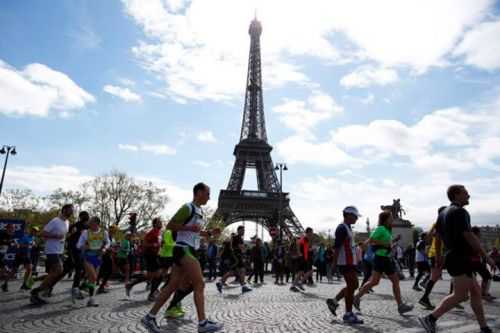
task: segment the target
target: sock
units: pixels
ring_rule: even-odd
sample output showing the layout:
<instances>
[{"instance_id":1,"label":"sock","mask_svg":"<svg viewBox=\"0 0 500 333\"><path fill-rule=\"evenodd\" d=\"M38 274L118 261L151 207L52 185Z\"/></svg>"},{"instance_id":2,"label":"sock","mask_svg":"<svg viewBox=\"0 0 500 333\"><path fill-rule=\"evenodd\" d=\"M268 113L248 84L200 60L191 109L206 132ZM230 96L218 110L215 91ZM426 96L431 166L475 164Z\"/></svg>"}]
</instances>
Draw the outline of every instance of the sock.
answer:
<instances>
[{"instance_id":1,"label":"sock","mask_svg":"<svg viewBox=\"0 0 500 333\"><path fill-rule=\"evenodd\" d=\"M430 280L429 279L426 286L424 296L423 294L422 299L428 299L429 296L432 291L433 287L435 283L434 281Z\"/></svg>"},{"instance_id":2,"label":"sock","mask_svg":"<svg viewBox=\"0 0 500 333\"><path fill-rule=\"evenodd\" d=\"M89 294L91 299L94 294L95 289L96 285L92 283L90 283L88 284L89 290Z\"/></svg>"},{"instance_id":3,"label":"sock","mask_svg":"<svg viewBox=\"0 0 500 333\"><path fill-rule=\"evenodd\" d=\"M176 306L187 296L193 291L193 288L191 287L185 290L178 289L175 293L173 298L167 309L168 310L169 310Z\"/></svg>"}]
</instances>

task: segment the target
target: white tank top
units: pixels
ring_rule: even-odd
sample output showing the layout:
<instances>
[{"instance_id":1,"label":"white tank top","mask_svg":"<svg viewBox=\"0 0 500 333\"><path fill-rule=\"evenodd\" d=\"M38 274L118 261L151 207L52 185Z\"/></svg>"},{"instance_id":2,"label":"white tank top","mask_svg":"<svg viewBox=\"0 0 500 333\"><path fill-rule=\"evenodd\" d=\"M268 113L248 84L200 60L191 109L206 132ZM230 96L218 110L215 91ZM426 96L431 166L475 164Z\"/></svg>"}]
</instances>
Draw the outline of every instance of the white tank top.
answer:
<instances>
[{"instance_id":1,"label":"white tank top","mask_svg":"<svg viewBox=\"0 0 500 333\"><path fill-rule=\"evenodd\" d=\"M194 249L198 249L200 245L200 232L184 231L178 231L176 239L176 246L185 246L187 245L193 247ZM202 228L206 223L202 209L193 203L187 203L191 213L194 208L194 214L190 221L189 221L183 225L200 225Z\"/></svg>"}]
</instances>

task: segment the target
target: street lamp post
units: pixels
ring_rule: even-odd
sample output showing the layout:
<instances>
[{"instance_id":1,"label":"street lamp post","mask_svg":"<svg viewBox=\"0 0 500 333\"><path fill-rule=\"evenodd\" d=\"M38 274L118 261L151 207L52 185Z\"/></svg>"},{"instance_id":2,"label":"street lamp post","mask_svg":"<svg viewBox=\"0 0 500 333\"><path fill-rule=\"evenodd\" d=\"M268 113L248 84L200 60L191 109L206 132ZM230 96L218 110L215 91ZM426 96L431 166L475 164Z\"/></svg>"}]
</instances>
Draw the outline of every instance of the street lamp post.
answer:
<instances>
[{"instance_id":1,"label":"street lamp post","mask_svg":"<svg viewBox=\"0 0 500 333\"><path fill-rule=\"evenodd\" d=\"M6 154L2 175L0 182L0 194L1 196L4 180L5 174L9 156L10 154L15 155L17 154L15 147L16 146L11 146L3 145L1 149L0 150L0 154Z\"/></svg>"},{"instance_id":2,"label":"street lamp post","mask_svg":"<svg viewBox=\"0 0 500 333\"><path fill-rule=\"evenodd\" d=\"M287 171L288 169L285 163L277 163L275 166L275 170L278 171L279 169L279 178L280 176L279 185L279 201L278 218L278 222L280 235L280 239L282 239L283 235L283 230L281 221L282 201L282 175L283 171Z\"/></svg>"}]
</instances>

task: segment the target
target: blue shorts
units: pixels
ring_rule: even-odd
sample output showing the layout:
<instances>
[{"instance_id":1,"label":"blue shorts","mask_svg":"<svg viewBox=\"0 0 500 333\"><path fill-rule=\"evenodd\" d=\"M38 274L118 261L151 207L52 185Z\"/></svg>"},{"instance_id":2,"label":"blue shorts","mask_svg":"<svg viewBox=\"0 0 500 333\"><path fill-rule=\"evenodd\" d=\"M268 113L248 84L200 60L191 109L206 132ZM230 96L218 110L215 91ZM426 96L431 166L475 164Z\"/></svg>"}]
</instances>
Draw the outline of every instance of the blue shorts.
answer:
<instances>
[{"instance_id":1,"label":"blue shorts","mask_svg":"<svg viewBox=\"0 0 500 333\"><path fill-rule=\"evenodd\" d=\"M102 263L102 260L100 256L86 255L84 256L84 260L96 268L96 269L100 267Z\"/></svg>"}]
</instances>

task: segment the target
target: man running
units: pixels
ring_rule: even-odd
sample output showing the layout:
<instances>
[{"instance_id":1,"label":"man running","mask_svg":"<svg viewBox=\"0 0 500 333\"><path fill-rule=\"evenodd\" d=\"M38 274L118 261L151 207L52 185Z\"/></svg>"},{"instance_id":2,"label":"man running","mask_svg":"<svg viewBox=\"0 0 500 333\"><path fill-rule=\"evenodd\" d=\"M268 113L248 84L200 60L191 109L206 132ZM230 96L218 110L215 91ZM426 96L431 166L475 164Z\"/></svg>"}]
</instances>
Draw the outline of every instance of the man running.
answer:
<instances>
[{"instance_id":1,"label":"man running","mask_svg":"<svg viewBox=\"0 0 500 333\"><path fill-rule=\"evenodd\" d=\"M190 281L194 292L194 300L197 312L198 320L198 332L201 333L218 331L222 329L222 325L209 320L206 317L205 311L204 290L204 280L200 265L194 254L199 247L201 230L206 223L201 206L206 204L210 197L210 188L203 183L197 183L193 189L193 201L181 207L167 225L167 228L177 233L176 242L173 254L174 264L168 286L162 289L153 307L147 315L141 319L141 323L147 328L150 333L160 333L160 328L156 321L156 316L161 308L169 298L179 287L183 281Z\"/></svg>"},{"instance_id":2,"label":"man running","mask_svg":"<svg viewBox=\"0 0 500 333\"><path fill-rule=\"evenodd\" d=\"M300 290L304 291L303 285L312 275L313 271L312 262L312 258L309 258L310 251L310 247L309 245L312 239L313 235L313 229L309 227L305 229L305 233L297 242L297 246L300 257L298 270L295 279L292 283L290 290L296 292Z\"/></svg>"},{"instance_id":3,"label":"man running","mask_svg":"<svg viewBox=\"0 0 500 333\"><path fill-rule=\"evenodd\" d=\"M63 270L62 256L64 251L64 245L67 232L68 234L69 224L68 219L73 215L73 204L67 204L62 207L60 214L49 222L43 229L42 235L45 239L45 243L46 265L48 270L48 274L39 287L35 288L31 291L31 302L34 304L45 304L47 302L39 296L40 291L49 289L54 286Z\"/></svg>"},{"instance_id":4,"label":"man running","mask_svg":"<svg viewBox=\"0 0 500 333\"><path fill-rule=\"evenodd\" d=\"M131 242L132 236L131 232L127 232L123 240L117 241L117 247L116 258L117 258L116 262L118 267L121 271L124 276L124 283L126 287L129 283L130 271L130 264L129 257L131 250Z\"/></svg>"},{"instance_id":5,"label":"man running","mask_svg":"<svg viewBox=\"0 0 500 333\"><path fill-rule=\"evenodd\" d=\"M436 231L436 223L434 223L429 232L427 236L431 238L431 245L429 249L427 254L430 262L431 268L431 273L430 278L426 285L424 294L419 301L419 304L430 310L434 310L435 306L431 304L429 297L431 293L436 282L440 279L442 272L442 262L437 262L437 253L439 252L441 257L444 252L444 248L440 238ZM447 206L443 206L438 209L438 217L446 207Z\"/></svg>"},{"instance_id":6,"label":"man running","mask_svg":"<svg viewBox=\"0 0 500 333\"><path fill-rule=\"evenodd\" d=\"M478 255L485 260L490 266L494 266L494 261L489 257L472 231L470 221L470 215L464 207L469 204L469 193L463 185L451 185L447 191L447 196L451 203L439 216L437 222L436 229L447 250L445 257L445 265L448 272L452 278L454 289L452 294L445 297L434 311L427 316L419 318L420 323L428 333L436 332L436 323L438 319L453 308L458 304L466 300L470 294L471 306L480 327L481 333L488 333L493 331L487 326L482 303L481 289L473 274L472 256ZM437 252L438 262L442 260L439 252Z\"/></svg>"},{"instance_id":7,"label":"man running","mask_svg":"<svg viewBox=\"0 0 500 333\"><path fill-rule=\"evenodd\" d=\"M159 252L161 242L160 233L161 235L162 223L161 218L158 217L153 219L152 225L153 227L144 237L144 258L146 269L146 274L140 276L126 286L126 294L129 298L132 289L135 285L149 280L151 284L150 292L147 299L151 302L155 300L155 293L161 283L162 279L160 275Z\"/></svg>"},{"instance_id":8,"label":"man running","mask_svg":"<svg viewBox=\"0 0 500 333\"><path fill-rule=\"evenodd\" d=\"M15 246L16 244L13 237L14 237L15 227L13 224L6 224L5 229L0 231L0 274L1 277L3 274L4 282L1 287L4 292L8 292L8 281L12 274L13 273L9 271L5 262L5 256L10 247Z\"/></svg>"},{"instance_id":9,"label":"man running","mask_svg":"<svg viewBox=\"0 0 500 333\"><path fill-rule=\"evenodd\" d=\"M358 276L356 268L358 263L356 253L356 246L352 232L351 225L355 224L358 219L361 215L355 206L349 206L343 209L343 223L338 225L335 234L335 240L333 258L333 271L336 265L339 269L340 273L343 275L346 285L333 299L327 299L326 303L332 314L336 316L336 310L339 305L339 301L344 298L346 311L343 317L343 322L350 324L362 324L363 320L359 319L352 311L354 293L359 284L358 280Z\"/></svg>"},{"instance_id":10,"label":"man running","mask_svg":"<svg viewBox=\"0 0 500 333\"><path fill-rule=\"evenodd\" d=\"M220 281L216 283L217 290L221 293L223 286L228 278L233 275L237 278L241 286L242 293L249 292L253 290L246 285L246 277L245 264L244 260L243 255L245 251L244 239L245 227L240 225L237 229L237 234L233 236L231 241L232 245L232 253L236 261L234 264L234 269L227 272L222 276Z\"/></svg>"},{"instance_id":11,"label":"man running","mask_svg":"<svg viewBox=\"0 0 500 333\"><path fill-rule=\"evenodd\" d=\"M68 273L73 269L73 280L71 294L72 301L74 304L77 299L82 300L84 297L79 289L81 280L84 273L83 261L80 249L77 248L78 241L83 231L88 229L88 225L90 217L88 211L81 211L78 216L78 220L69 227L67 243L68 245L68 255L63 265L64 271L60 274L59 280L63 278Z\"/></svg>"},{"instance_id":12,"label":"man running","mask_svg":"<svg viewBox=\"0 0 500 333\"><path fill-rule=\"evenodd\" d=\"M32 272L32 263L31 252L34 242L34 230L30 227L28 232L23 235L18 241L18 247L16 255L14 267L14 271L17 272L20 266L23 265L25 271L22 285L20 289L23 290L28 290L32 289L28 285L28 281L30 280Z\"/></svg>"},{"instance_id":13,"label":"man running","mask_svg":"<svg viewBox=\"0 0 500 333\"><path fill-rule=\"evenodd\" d=\"M83 231L77 243L77 248L82 251L83 263L88 282L87 284L89 292L89 298L86 306L93 307L98 306L93 297L95 291L98 273L100 267L102 263L102 256L109 246L110 242L108 233L100 225L100 219L97 217L92 217L89 222L89 228Z\"/></svg>"},{"instance_id":14,"label":"man running","mask_svg":"<svg viewBox=\"0 0 500 333\"><path fill-rule=\"evenodd\" d=\"M426 252L426 241L427 235L424 233L422 233L419 240L416 245L415 260L417 267L418 273L413 286L413 290L422 291L419 285L420 280L425 276L424 280L422 281L422 285L426 285L427 281L429 280L430 274L430 268L427 257Z\"/></svg>"}]
</instances>

